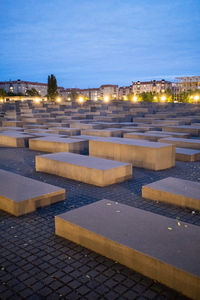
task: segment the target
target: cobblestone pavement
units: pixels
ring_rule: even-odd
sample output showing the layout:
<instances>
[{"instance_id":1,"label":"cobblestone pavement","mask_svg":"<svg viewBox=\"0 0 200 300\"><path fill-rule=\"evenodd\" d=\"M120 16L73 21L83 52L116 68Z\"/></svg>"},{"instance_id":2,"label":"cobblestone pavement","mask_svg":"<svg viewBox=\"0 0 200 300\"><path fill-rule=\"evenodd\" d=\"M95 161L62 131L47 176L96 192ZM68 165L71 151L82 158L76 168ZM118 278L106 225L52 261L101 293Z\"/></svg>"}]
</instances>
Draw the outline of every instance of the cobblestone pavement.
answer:
<instances>
[{"instance_id":1,"label":"cobblestone pavement","mask_svg":"<svg viewBox=\"0 0 200 300\"><path fill-rule=\"evenodd\" d=\"M42 154L23 148L0 148L0 168L7 170L32 178L65 188L67 196L66 200L38 210L36 212L17 218L0 210L0 239L1 243L0 256L0 299L20 299L67 299L71 300L82 299L106 299L111 300L118 299L123 300L128 299L132 300L159 299L188 299L174 291L121 265L65 239L55 236L54 231L54 216L67 211L105 198L119 202L173 218L179 217L183 221L200 226L200 213L190 210L142 199L141 194L142 185L167 177L172 176L200 182L200 162L190 163L177 162L175 167L167 170L155 172L137 168L133 168L133 179L122 183L103 188L100 188L51 175L35 172L35 155Z\"/></svg>"}]
</instances>

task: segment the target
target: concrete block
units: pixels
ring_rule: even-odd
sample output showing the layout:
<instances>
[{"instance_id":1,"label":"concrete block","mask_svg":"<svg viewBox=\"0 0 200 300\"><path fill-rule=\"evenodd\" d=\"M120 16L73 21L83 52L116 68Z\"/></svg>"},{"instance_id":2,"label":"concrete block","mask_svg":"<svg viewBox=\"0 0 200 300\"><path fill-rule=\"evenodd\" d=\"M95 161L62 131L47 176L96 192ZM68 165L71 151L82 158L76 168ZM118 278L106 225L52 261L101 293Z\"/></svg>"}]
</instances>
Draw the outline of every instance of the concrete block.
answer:
<instances>
[{"instance_id":1,"label":"concrete block","mask_svg":"<svg viewBox=\"0 0 200 300\"><path fill-rule=\"evenodd\" d=\"M29 213L35 211L39 207L46 206L51 204L65 199L65 190L58 187L35 180L9 172L0 169L0 209L5 211L16 216L18 216Z\"/></svg>"},{"instance_id":2,"label":"concrete block","mask_svg":"<svg viewBox=\"0 0 200 300\"><path fill-rule=\"evenodd\" d=\"M54 152L52 153L59 152L68 152L79 153L83 153L83 154L88 152L88 141L83 139L64 138L56 137L42 137L44 138L30 139L29 142L29 148L32 150L48 152Z\"/></svg>"},{"instance_id":3,"label":"concrete block","mask_svg":"<svg viewBox=\"0 0 200 300\"><path fill-rule=\"evenodd\" d=\"M28 146L28 140L33 137L31 136L33 135L29 135L18 131L0 131L0 144L1 146L14 147L24 147Z\"/></svg>"},{"instance_id":4,"label":"concrete block","mask_svg":"<svg viewBox=\"0 0 200 300\"><path fill-rule=\"evenodd\" d=\"M105 186L124 181L128 179L132 178L132 165L127 163L123 163L109 160L81 155L70 153L62 152L64 153L59 153L37 156L36 157L36 171L48 173L53 174L75 180L102 187Z\"/></svg>"},{"instance_id":5,"label":"concrete block","mask_svg":"<svg viewBox=\"0 0 200 300\"><path fill-rule=\"evenodd\" d=\"M100 157L113 160L127 162L132 163L133 166L155 170L160 170L169 168L175 166L175 147L171 145L165 146L165 144L155 142L151 142L142 140L134 140L122 138L98 138L94 139L89 139L89 152L90 156Z\"/></svg>"},{"instance_id":6,"label":"concrete block","mask_svg":"<svg viewBox=\"0 0 200 300\"><path fill-rule=\"evenodd\" d=\"M176 146L176 160L179 161L191 162L198 161L200 160L200 151L198 150L191 149L187 148L177 148Z\"/></svg>"},{"instance_id":7,"label":"concrete block","mask_svg":"<svg viewBox=\"0 0 200 300\"><path fill-rule=\"evenodd\" d=\"M198 300L200 293L200 242L200 227L194 225L181 222L181 226L178 226L177 220L155 214L132 207L114 202L105 199L94 203L65 213L55 217L55 234L69 240L118 262L173 289L193 299Z\"/></svg>"},{"instance_id":8,"label":"concrete block","mask_svg":"<svg viewBox=\"0 0 200 300\"><path fill-rule=\"evenodd\" d=\"M177 138L170 137L166 138L162 138L158 140L159 142L163 143L172 144L177 147L184 148L196 149L200 150L200 140L194 139L189 139Z\"/></svg>"},{"instance_id":9,"label":"concrete block","mask_svg":"<svg viewBox=\"0 0 200 300\"><path fill-rule=\"evenodd\" d=\"M200 210L200 183L181 179L177 178L169 177L164 179L163 179L144 186L142 188L142 198L146 198L151 200L164 202L180 206Z\"/></svg>"}]
</instances>

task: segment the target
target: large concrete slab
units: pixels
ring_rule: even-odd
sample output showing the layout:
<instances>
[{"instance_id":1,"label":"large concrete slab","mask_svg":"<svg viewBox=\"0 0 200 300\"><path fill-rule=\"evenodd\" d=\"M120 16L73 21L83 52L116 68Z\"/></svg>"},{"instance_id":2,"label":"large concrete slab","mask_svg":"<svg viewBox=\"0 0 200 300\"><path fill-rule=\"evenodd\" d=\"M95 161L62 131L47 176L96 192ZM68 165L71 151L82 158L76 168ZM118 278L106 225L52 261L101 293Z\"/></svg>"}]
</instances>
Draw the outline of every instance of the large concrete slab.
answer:
<instances>
[{"instance_id":1,"label":"large concrete slab","mask_svg":"<svg viewBox=\"0 0 200 300\"><path fill-rule=\"evenodd\" d=\"M187 148L177 148L176 146L176 160L180 161L191 162L199 161L200 159L200 150L196 150Z\"/></svg>"},{"instance_id":2,"label":"large concrete slab","mask_svg":"<svg viewBox=\"0 0 200 300\"><path fill-rule=\"evenodd\" d=\"M122 135L122 130L114 128L109 128L111 129L104 129L100 130L96 129L85 129L81 130L81 135L89 135L93 136L108 137L121 137Z\"/></svg>"},{"instance_id":3,"label":"large concrete slab","mask_svg":"<svg viewBox=\"0 0 200 300\"><path fill-rule=\"evenodd\" d=\"M46 206L51 204L65 199L65 190L58 187L28 178L17 174L2 170L0 170L0 209L5 211L16 216L18 216L29 213L35 211L39 207Z\"/></svg>"},{"instance_id":4,"label":"large concrete slab","mask_svg":"<svg viewBox=\"0 0 200 300\"><path fill-rule=\"evenodd\" d=\"M45 137L41 138L33 139L29 140L29 148L32 150L48 152L64 152L83 153L87 153L88 151L88 141L83 139L64 138L54 137Z\"/></svg>"},{"instance_id":5,"label":"large concrete slab","mask_svg":"<svg viewBox=\"0 0 200 300\"><path fill-rule=\"evenodd\" d=\"M146 133L141 133L137 132L139 133L126 133L122 136L124 136L124 138L137 139L148 140L153 142L157 142L158 140L162 138L168 137L171 135L166 135L161 132L155 134L150 132Z\"/></svg>"},{"instance_id":6,"label":"large concrete slab","mask_svg":"<svg viewBox=\"0 0 200 300\"><path fill-rule=\"evenodd\" d=\"M162 138L158 140L159 142L163 143L172 144L176 146L176 147L183 148L197 149L200 150L200 140L198 139L191 139L177 138L169 137L167 138Z\"/></svg>"},{"instance_id":7,"label":"large concrete slab","mask_svg":"<svg viewBox=\"0 0 200 300\"><path fill-rule=\"evenodd\" d=\"M197 300L200 294L200 227L182 222L180 227L176 220L155 214L132 207L114 202L105 199L95 203L73 210L55 217L55 234L79 244L105 256L149 277L166 285L187 296Z\"/></svg>"},{"instance_id":8,"label":"large concrete slab","mask_svg":"<svg viewBox=\"0 0 200 300\"><path fill-rule=\"evenodd\" d=\"M89 140L89 152L90 156L100 157L114 160L132 163L133 166L135 166L155 170L160 170L169 168L175 166L175 147L169 144L167 148L164 144L160 143L134 139L134 140L122 138L96 138Z\"/></svg>"},{"instance_id":9,"label":"large concrete slab","mask_svg":"<svg viewBox=\"0 0 200 300\"><path fill-rule=\"evenodd\" d=\"M200 210L200 183L181 179L172 177L167 178L163 179L144 186L142 188L142 197L156 201L166 202L172 204L184 207Z\"/></svg>"},{"instance_id":10,"label":"large concrete slab","mask_svg":"<svg viewBox=\"0 0 200 300\"><path fill-rule=\"evenodd\" d=\"M28 140L34 136L30 135L17 131L0 131L0 144L1 146L14 147L24 147L28 146Z\"/></svg>"},{"instance_id":11,"label":"large concrete slab","mask_svg":"<svg viewBox=\"0 0 200 300\"><path fill-rule=\"evenodd\" d=\"M53 174L75 180L102 187L123 181L132 178L132 166L131 164L98 158L81 155L70 153L62 152L64 153L59 153L36 156L36 171L48 173Z\"/></svg>"},{"instance_id":12,"label":"large concrete slab","mask_svg":"<svg viewBox=\"0 0 200 300\"><path fill-rule=\"evenodd\" d=\"M165 131L170 131L184 133L188 133L195 136L199 136L200 134L200 129L197 125L196 127L194 126L183 125L181 126L166 126L162 127L162 130Z\"/></svg>"}]
</instances>

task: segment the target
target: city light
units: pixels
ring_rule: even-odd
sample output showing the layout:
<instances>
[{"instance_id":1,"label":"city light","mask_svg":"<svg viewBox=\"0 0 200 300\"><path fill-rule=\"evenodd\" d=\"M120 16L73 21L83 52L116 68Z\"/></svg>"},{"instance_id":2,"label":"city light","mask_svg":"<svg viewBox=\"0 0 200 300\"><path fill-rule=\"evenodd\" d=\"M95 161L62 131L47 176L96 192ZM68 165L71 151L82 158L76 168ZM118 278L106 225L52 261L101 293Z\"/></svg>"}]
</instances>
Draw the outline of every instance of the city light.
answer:
<instances>
[{"instance_id":1,"label":"city light","mask_svg":"<svg viewBox=\"0 0 200 300\"><path fill-rule=\"evenodd\" d=\"M107 102L105 103L109 102L109 97L107 96L104 97L104 102Z\"/></svg>"},{"instance_id":2,"label":"city light","mask_svg":"<svg viewBox=\"0 0 200 300\"><path fill-rule=\"evenodd\" d=\"M134 96L133 98L133 102L137 102L138 99L137 96Z\"/></svg>"},{"instance_id":3,"label":"city light","mask_svg":"<svg viewBox=\"0 0 200 300\"><path fill-rule=\"evenodd\" d=\"M57 98L56 100L58 103L61 102L61 98Z\"/></svg>"},{"instance_id":4,"label":"city light","mask_svg":"<svg viewBox=\"0 0 200 300\"><path fill-rule=\"evenodd\" d=\"M199 95L195 95L194 98L195 101L198 101L199 99Z\"/></svg>"},{"instance_id":5,"label":"city light","mask_svg":"<svg viewBox=\"0 0 200 300\"><path fill-rule=\"evenodd\" d=\"M161 101L164 102L166 101L166 96L161 96Z\"/></svg>"},{"instance_id":6,"label":"city light","mask_svg":"<svg viewBox=\"0 0 200 300\"><path fill-rule=\"evenodd\" d=\"M1 101L3 104L3 99L0 99L0 103Z\"/></svg>"},{"instance_id":7,"label":"city light","mask_svg":"<svg viewBox=\"0 0 200 300\"><path fill-rule=\"evenodd\" d=\"M94 101L97 101L98 100L96 96L94 99Z\"/></svg>"},{"instance_id":8,"label":"city light","mask_svg":"<svg viewBox=\"0 0 200 300\"><path fill-rule=\"evenodd\" d=\"M79 103L83 103L83 97L80 97L78 100Z\"/></svg>"},{"instance_id":9,"label":"city light","mask_svg":"<svg viewBox=\"0 0 200 300\"><path fill-rule=\"evenodd\" d=\"M152 98L155 100L157 100L157 97L155 96Z\"/></svg>"},{"instance_id":10,"label":"city light","mask_svg":"<svg viewBox=\"0 0 200 300\"><path fill-rule=\"evenodd\" d=\"M38 103L40 102L40 99L39 98L35 98L35 102Z\"/></svg>"},{"instance_id":11,"label":"city light","mask_svg":"<svg viewBox=\"0 0 200 300\"><path fill-rule=\"evenodd\" d=\"M66 99L69 101L72 99L69 97Z\"/></svg>"}]
</instances>

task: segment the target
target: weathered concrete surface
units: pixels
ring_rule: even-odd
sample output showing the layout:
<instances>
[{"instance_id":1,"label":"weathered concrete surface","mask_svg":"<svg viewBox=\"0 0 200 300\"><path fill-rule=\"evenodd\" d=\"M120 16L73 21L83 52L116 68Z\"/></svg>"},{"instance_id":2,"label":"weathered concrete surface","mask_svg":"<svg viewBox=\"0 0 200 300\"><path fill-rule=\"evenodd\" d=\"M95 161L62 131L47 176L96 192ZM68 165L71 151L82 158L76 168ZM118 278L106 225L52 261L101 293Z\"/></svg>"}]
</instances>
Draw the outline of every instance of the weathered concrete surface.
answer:
<instances>
[{"instance_id":1,"label":"weathered concrete surface","mask_svg":"<svg viewBox=\"0 0 200 300\"><path fill-rule=\"evenodd\" d=\"M168 137L171 135L166 135L161 133L163 132L159 132L159 135L158 133L154 134L154 133L149 132L147 133L126 133L122 136L124 136L124 138L137 139L148 140L153 142L157 142L158 140L162 138Z\"/></svg>"},{"instance_id":2,"label":"weathered concrete surface","mask_svg":"<svg viewBox=\"0 0 200 300\"><path fill-rule=\"evenodd\" d=\"M118 162L104 159L69 153L62 152L64 153L59 153L37 156L36 157L36 171L48 173L53 174L64 177L94 185L101 187L124 181L128 179L132 178L132 165L127 163Z\"/></svg>"},{"instance_id":3,"label":"weathered concrete surface","mask_svg":"<svg viewBox=\"0 0 200 300\"><path fill-rule=\"evenodd\" d=\"M38 181L13 173L2 170L0 170L0 209L1 209L13 215L18 216L29 213L35 211L39 207L46 206L51 204L65 199L65 190L55 186Z\"/></svg>"},{"instance_id":4,"label":"weathered concrete surface","mask_svg":"<svg viewBox=\"0 0 200 300\"><path fill-rule=\"evenodd\" d=\"M105 199L94 203L68 212L55 217L55 234L79 244L118 262L170 287L183 294L194 299L198 300L200 293L200 227L182 222L179 227L176 220L114 202Z\"/></svg>"},{"instance_id":5,"label":"weathered concrete surface","mask_svg":"<svg viewBox=\"0 0 200 300\"><path fill-rule=\"evenodd\" d=\"M110 129L104 129L100 130L96 129L87 129L89 130L85 129L81 130L81 135L89 135L93 136L108 137L121 137L122 135L122 130L114 128L112 130L112 128Z\"/></svg>"},{"instance_id":6,"label":"weathered concrete surface","mask_svg":"<svg viewBox=\"0 0 200 300\"><path fill-rule=\"evenodd\" d=\"M162 138L158 140L159 142L163 143L172 144L176 146L176 147L185 148L196 149L200 150L200 140L194 139L189 139L177 138L169 137L167 138Z\"/></svg>"},{"instance_id":7,"label":"weathered concrete surface","mask_svg":"<svg viewBox=\"0 0 200 300\"><path fill-rule=\"evenodd\" d=\"M133 166L135 166L155 170L160 170L172 167L175 165L175 147L169 144L167 148L164 144L160 143L134 139L134 140L122 138L97 138L95 139L89 139L89 155L93 156L120 161L132 163Z\"/></svg>"},{"instance_id":8,"label":"weathered concrete surface","mask_svg":"<svg viewBox=\"0 0 200 300\"><path fill-rule=\"evenodd\" d=\"M181 161L192 162L199 161L200 159L200 151L198 150L191 149L187 148L177 148L176 146L176 160Z\"/></svg>"},{"instance_id":9,"label":"weathered concrete surface","mask_svg":"<svg viewBox=\"0 0 200 300\"><path fill-rule=\"evenodd\" d=\"M79 139L68 138L50 137L42 137L44 138L31 139L29 142L29 148L32 150L48 152L67 152L80 153L84 153L88 151L88 141Z\"/></svg>"},{"instance_id":10,"label":"weathered concrete surface","mask_svg":"<svg viewBox=\"0 0 200 300\"><path fill-rule=\"evenodd\" d=\"M162 130L165 131L170 131L184 133L188 133L192 135L196 136L200 135L200 129L197 125L196 127L194 126L183 125L181 126L166 126L162 127Z\"/></svg>"},{"instance_id":11,"label":"weathered concrete surface","mask_svg":"<svg viewBox=\"0 0 200 300\"><path fill-rule=\"evenodd\" d=\"M16 147L26 147L28 144L28 140L34 136L30 135L17 131L0 131L0 144L1 146Z\"/></svg>"},{"instance_id":12,"label":"weathered concrete surface","mask_svg":"<svg viewBox=\"0 0 200 300\"><path fill-rule=\"evenodd\" d=\"M200 210L200 183L195 182L181 179L172 177L167 178L163 179L144 186L142 188L142 197L156 201L166 202L172 204L184 207Z\"/></svg>"}]
</instances>

